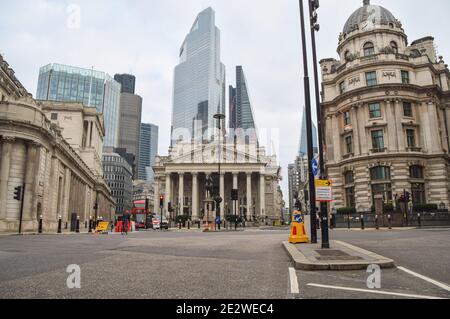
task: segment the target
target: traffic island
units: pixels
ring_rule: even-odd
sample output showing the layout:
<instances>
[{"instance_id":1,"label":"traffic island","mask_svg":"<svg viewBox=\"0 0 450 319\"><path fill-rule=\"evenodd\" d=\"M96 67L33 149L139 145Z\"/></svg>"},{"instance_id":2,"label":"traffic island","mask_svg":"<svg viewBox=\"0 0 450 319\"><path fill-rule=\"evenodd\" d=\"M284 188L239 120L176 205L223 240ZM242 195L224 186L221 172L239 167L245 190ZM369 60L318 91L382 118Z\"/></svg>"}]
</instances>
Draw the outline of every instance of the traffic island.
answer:
<instances>
[{"instance_id":1,"label":"traffic island","mask_svg":"<svg viewBox=\"0 0 450 319\"><path fill-rule=\"evenodd\" d=\"M361 270L367 269L369 265L377 265L383 268L395 268L394 260L387 258L341 241L330 241L331 249L321 249L321 245L315 244L303 244L295 245L288 242L283 242L283 246L294 264L296 269L308 271L338 271Z\"/></svg>"}]
</instances>

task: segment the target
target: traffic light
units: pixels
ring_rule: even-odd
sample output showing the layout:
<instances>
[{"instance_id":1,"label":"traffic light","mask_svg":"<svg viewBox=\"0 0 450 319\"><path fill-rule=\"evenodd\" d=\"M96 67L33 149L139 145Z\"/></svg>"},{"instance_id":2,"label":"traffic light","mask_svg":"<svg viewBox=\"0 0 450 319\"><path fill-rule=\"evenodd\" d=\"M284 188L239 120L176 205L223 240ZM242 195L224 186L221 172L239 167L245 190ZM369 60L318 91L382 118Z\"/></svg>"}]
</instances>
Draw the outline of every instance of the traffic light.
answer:
<instances>
[{"instance_id":1,"label":"traffic light","mask_svg":"<svg viewBox=\"0 0 450 319\"><path fill-rule=\"evenodd\" d=\"M406 202L409 203L411 198L411 194L408 192L406 192Z\"/></svg>"},{"instance_id":2,"label":"traffic light","mask_svg":"<svg viewBox=\"0 0 450 319\"><path fill-rule=\"evenodd\" d=\"M172 204L170 201L168 204L168 210L171 214L173 211Z\"/></svg>"},{"instance_id":3,"label":"traffic light","mask_svg":"<svg viewBox=\"0 0 450 319\"><path fill-rule=\"evenodd\" d=\"M14 199L20 201L22 200L22 188L23 190L22 186L19 186L15 188L14 195Z\"/></svg>"},{"instance_id":4,"label":"traffic light","mask_svg":"<svg viewBox=\"0 0 450 319\"><path fill-rule=\"evenodd\" d=\"M160 208L163 208L164 206L164 195L161 195L160 198Z\"/></svg>"}]
</instances>

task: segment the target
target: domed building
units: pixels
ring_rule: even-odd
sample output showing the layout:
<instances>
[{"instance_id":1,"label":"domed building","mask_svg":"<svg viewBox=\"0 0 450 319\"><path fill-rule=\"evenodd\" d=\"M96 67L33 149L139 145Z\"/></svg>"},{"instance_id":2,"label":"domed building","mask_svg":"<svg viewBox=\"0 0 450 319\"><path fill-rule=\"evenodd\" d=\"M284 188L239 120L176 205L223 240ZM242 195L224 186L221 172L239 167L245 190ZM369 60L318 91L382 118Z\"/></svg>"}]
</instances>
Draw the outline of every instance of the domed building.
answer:
<instances>
[{"instance_id":1,"label":"domed building","mask_svg":"<svg viewBox=\"0 0 450 319\"><path fill-rule=\"evenodd\" d=\"M365 0L362 7L355 11L347 21L340 36L337 51L340 59L325 59L320 62L322 74L322 107L325 127L326 156L328 173L334 184L335 209L350 207L355 208L360 212L370 211L375 206L375 198L382 199L387 204L394 204L406 192L410 193L413 205L434 204L448 208L450 203L450 72L442 57L437 57L433 36L419 39L410 44L401 23L389 10Z\"/></svg>"}]
</instances>

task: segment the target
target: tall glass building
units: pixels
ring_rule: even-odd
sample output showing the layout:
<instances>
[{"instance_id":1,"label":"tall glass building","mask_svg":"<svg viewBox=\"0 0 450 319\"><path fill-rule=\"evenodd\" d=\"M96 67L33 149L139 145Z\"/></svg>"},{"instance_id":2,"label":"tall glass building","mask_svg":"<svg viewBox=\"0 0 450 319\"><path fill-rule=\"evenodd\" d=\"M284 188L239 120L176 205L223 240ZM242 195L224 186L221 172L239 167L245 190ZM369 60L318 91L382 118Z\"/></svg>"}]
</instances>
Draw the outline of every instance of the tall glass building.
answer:
<instances>
[{"instance_id":1,"label":"tall glass building","mask_svg":"<svg viewBox=\"0 0 450 319\"><path fill-rule=\"evenodd\" d=\"M255 116L252 107L250 100L250 96L246 78L242 66L236 66L236 88L229 86L229 127L235 130L242 129L247 136L249 136L251 141L257 141L257 137Z\"/></svg>"},{"instance_id":2,"label":"tall glass building","mask_svg":"<svg viewBox=\"0 0 450 319\"><path fill-rule=\"evenodd\" d=\"M212 8L207 8L198 15L189 33L186 37L180 49L180 64L175 67L172 119L172 141L182 139L184 140L202 135L209 140L213 138L213 129L217 124L213 117L218 112L225 113L225 67L220 58L220 31L215 25L215 13ZM210 134L204 134L210 128Z\"/></svg>"},{"instance_id":3,"label":"tall glass building","mask_svg":"<svg viewBox=\"0 0 450 319\"><path fill-rule=\"evenodd\" d=\"M88 107L95 107L99 113L103 113L106 134L104 142L104 146L118 147L118 131L120 111L120 101L121 85L110 76L104 72L57 64L50 64L40 68L37 92L36 96L38 100L44 100L64 102L79 102Z\"/></svg>"},{"instance_id":4,"label":"tall glass building","mask_svg":"<svg viewBox=\"0 0 450 319\"><path fill-rule=\"evenodd\" d=\"M142 123L140 131L140 139L138 167L138 176L139 180L152 181L154 177L153 167L155 164L155 159L158 153L158 143L159 127L155 125Z\"/></svg>"}]
</instances>

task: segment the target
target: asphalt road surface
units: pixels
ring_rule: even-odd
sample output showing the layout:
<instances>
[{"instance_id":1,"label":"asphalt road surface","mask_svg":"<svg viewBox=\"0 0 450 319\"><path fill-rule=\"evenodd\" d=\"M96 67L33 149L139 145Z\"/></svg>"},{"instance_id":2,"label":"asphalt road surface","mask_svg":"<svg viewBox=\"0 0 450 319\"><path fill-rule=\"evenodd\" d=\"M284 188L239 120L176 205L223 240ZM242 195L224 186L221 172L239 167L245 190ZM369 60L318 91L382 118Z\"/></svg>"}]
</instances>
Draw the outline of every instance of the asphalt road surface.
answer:
<instances>
[{"instance_id":1,"label":"asphalt road surface","mask_svg":"<svg viewBox=\"0 0 450 319\"><path fill-rule=\"evenodd\" d=\"M332 238L347 241L358 246L395 259L397 264L405 269L382 270L381 289L369 290L366 282L369 275L365 271L337 272L311 272L295 271L281 244L288 237L288 232L273 230L248 230L237 232L211 233L170 231L161 233L152 231L127 235L78 235L0 236L0 298L49 298L68 299L72 298L169 299L233 299L354 298L408 298L431 297L450 298L450 292L444 288L450 283L449 265L450 230L406 230L386 232L332 231ZM79 265L81 272L81 289L68 289L67 282L69 265Z\"/></svg>"}]
</instances>

